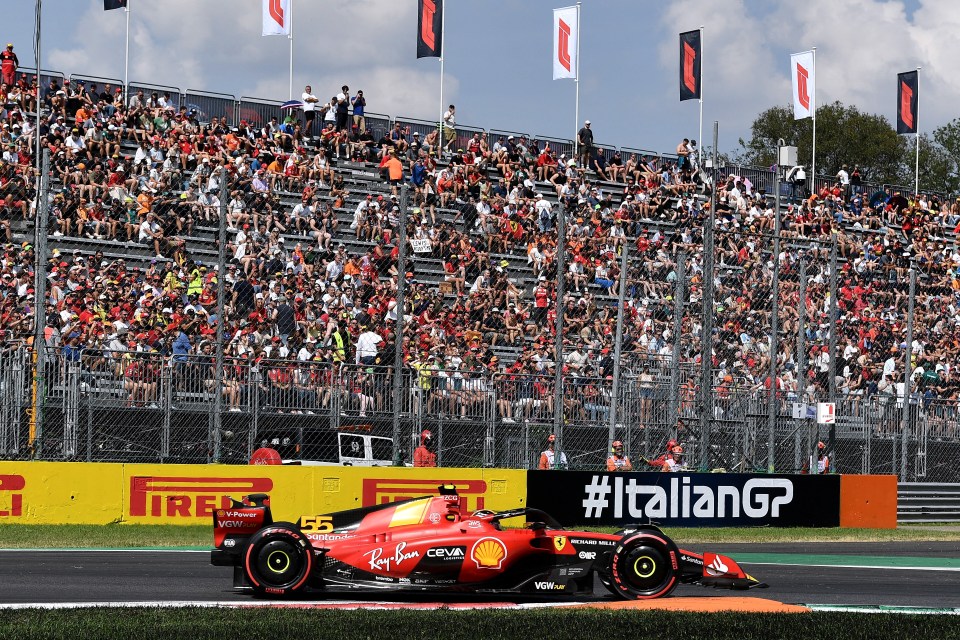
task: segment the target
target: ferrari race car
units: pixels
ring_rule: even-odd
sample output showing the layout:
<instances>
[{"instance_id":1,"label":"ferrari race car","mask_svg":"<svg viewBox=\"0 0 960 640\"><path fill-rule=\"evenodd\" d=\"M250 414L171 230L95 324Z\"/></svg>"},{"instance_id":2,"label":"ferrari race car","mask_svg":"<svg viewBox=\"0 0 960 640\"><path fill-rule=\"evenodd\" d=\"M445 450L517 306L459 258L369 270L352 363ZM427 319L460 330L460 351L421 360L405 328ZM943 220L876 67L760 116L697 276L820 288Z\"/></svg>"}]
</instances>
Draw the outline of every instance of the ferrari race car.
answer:
<instances>
[{"instance_id":1,"label":"ferrari race car","mask_svg":"<svg viewBox=\"0 0 960 640\"><path fill-rule=\"evenodd\" d=\"M442 486L436 495L334 513L300 517L297 523L274 521L266 494L252 494L213 514L214 536L211 564L234 567L234 587L250 587L257 595L288 596L313 588L414 591L431 592L592 594L595 574L610 591L623 599L647 599L667 596L679 583L740 589L763 586L728 557L708 552L702 555L681 549L654 525L634 525L614 534L566 530L547 513L526 507L500 512L482 510L466 513L454 487ZM525 517L525 528L504 528L502 521Z\"/></svg>"}]
</instances>

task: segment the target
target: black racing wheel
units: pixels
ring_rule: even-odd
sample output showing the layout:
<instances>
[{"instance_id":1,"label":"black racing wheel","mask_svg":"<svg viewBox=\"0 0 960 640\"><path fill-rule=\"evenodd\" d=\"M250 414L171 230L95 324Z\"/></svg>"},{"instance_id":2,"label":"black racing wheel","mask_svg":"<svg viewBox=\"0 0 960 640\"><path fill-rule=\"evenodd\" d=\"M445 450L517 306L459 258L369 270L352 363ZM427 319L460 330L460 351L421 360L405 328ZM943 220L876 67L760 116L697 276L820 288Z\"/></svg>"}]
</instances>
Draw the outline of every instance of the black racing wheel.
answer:
<instances>
[{"instance_id":1,"label":"black racing wheel","mask_svg":"<svg viewBox=\"0 0 960 640\"><path fill-rule=\"evenodd\" d=\"M612 555L609 570L610 584L617 595L625 599L651 599L668 595L678 584L677 574L678 548L668 539L651 533L637 533L620 541Z\"/></svg>"},{"instance_id":2,"label":"black racing wheel","mask_svg":"<svg viewBox=\"0 0 960 640\"><path fill-rule=\"evenodd\" d=\"M244 555L243 567L248 581L256 593L262 595L290 595L304 588L313 569L313 551L309 541L294 524L287 522L276 522L253 535L250 539Z\"/></svg>"}]
</instances>

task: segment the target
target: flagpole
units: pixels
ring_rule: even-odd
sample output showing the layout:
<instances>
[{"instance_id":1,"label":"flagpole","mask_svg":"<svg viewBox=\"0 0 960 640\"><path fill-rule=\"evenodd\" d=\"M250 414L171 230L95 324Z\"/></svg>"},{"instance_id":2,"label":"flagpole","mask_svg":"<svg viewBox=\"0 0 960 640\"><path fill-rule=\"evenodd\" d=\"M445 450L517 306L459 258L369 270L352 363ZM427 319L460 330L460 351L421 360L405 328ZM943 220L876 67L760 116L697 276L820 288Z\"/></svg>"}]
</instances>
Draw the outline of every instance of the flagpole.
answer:
<instances>
[{"instance_id":1,"label":"flagpole","mask_svg":"<svg viewBox=\"0 0 960 640\"><path fill-rule=\"evenodd\" d=\"M816 100L816 47L812 47L813 57L813 76L814 80L813 84L812 125L813 129L812 142L812 159L810 183L811 193L816 193L816 113L817 109Z\"/></svg>"},{"instance_id":2,"label":"flagpole","mask_svg":"<svg viewBox=\"0 0 960 640\"><path fill-rule=\"evenodd\" d=\"M289 45L289 95L288 100L293 100L293 63L294 59L293 38L293 25L292 14L293 0L290 0L289 5L289 31L288 35Z\"/></svg>"},{"instance_id":3,"label":"flagpole","mask_svg":"<svg viewBox=\"0 0 960 640\"><path fill-rule=\"evenodd\" d=\"M129 64L130 20L130 0L128 0L124 7L125 11L126 24L125 47L125 62L123 96L124 103L126 103L128 90Z\"/></svg>"},{"instance_id":4,"label":"flagpole","mask_svg":"<svg viewBox=\"0 0 960 640\"><path fill-rule=\"evenodd\" d=\"M920 77L919 72L923 67L917 67L917 112L915 124L916 128L915 138L916 144L915 171L915 196L919 197L919 152L920 148L919 139L919 106L920 102L919 97L919 79Z\"/></svg>"},{"instance_id":5,"label":"flagpole","mask_svg":"<svg viewBox=\"0 0 960 640\"><path fill-rule=\"evenodd\" d=\"M575 109L574 146L575 144L574 157L579 156L578 142L578 133L580 125L579 108L579 100L580 96L579 87L580 73L579 75L580 59L580 44L582 32L581 18L580 14L581 4L579 0L576 5L577 9L577 50L576 71L575 84L576 88ZM590 167L584 167L585 170Z\"/></svg>"},{"instance_id":6,"label":"flagpole","mask_svg":"<svg viewBox=\"0 0 960 640\"><path fill-rule=\"evenodd\" d=\"M440 71L440 102L439 139L437 143L437 158L442 159L445 145L444 122L444 115L445 111L443 94L444 76L444 70L445 28L446 6L443 6L441 16L441 32Z\"/></svg>"},{"instance_id":7,"label":"flagpole","mask_svg":"<svg viewBox=\"0 0 960 640\"><path fill-rule=\"evenodd\" d=\"M700 80L701 84L700 88L699 111L698 143L697 152L697 162L698 168L702 168L702 156L703 140L702 136L703 114L703 85L703 58L704 36L704 25L699 26L700 34L700 53L701 67Z\"/></svg>"}]
</instances>

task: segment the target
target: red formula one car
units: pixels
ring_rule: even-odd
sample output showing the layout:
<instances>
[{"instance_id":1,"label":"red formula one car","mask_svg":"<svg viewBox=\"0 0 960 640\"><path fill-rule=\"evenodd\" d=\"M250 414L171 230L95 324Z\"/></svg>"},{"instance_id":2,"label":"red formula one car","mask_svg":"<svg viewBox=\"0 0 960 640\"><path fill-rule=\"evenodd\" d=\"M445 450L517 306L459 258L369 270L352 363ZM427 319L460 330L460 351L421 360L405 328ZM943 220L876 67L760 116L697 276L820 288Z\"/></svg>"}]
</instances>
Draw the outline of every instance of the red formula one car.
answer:
<instances>
[{"instance_id":1,"label":"red formula one car","mask_svg":"<svg viewBox=\"0 0 960 640\"><path fill-rule=\"evenodd\" d=\"M763 586L728 557L709 552L702 555L680 549L660 529L652 525L636 525L614 534L566 530L544 511L524 508L499 512L481 510L466 514L454 487L442 486L438 495L315 516L302 516L297 523L273 521L267 495L255 493L214 514L214 545L210 558L213 565L234 567L234 587L250 587L259 595L285 596L312 589L342 588L432 592L592 594L595 574L611 592L624 599L645 599L666 596L680 583L741 589ZM500 521L525 517L526 528L503 528Z\"/></svg>"}]
</instances>

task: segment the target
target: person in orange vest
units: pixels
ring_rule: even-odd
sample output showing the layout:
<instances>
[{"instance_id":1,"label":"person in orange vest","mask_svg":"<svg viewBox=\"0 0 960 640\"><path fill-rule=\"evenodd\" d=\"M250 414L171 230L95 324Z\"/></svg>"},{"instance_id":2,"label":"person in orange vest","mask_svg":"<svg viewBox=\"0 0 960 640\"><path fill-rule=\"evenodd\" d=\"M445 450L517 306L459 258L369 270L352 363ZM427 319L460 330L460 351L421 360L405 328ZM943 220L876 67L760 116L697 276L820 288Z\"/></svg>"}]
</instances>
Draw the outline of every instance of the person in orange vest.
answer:
<instances>
[{"instance_id":1,"label":"person in orange vest","mask_svg":"<svg viewBox=\"0 0 960 640\"><path fill-rule=\"evenodd\" d=\"M824 442L819 441L817 447L816 474L824 474L829 472L830 464L830 459L826 452L826 446ZM812 455L806 466L803 470L803 473L809 473L812 467L813 460Z\"/></svg>"},{"instance_id":2,"label":"person in orange vest","mask_svg":"<svg viewBox=\"0 0 960 640\"><path fill-rule=\"evenodd\" d=\"M419 447L417 447L414 453L414 467L437 467L436 454L432 450L432 435L430 431L425 429L421 434L421 442Z\"/></svg>"},{"instance_id":3,"label":"person in orange vest","mask_svg":"<svg viewBox=\"0 0 960 640\"><path fill-rule=\"evenodd\" d=\"M542 470L559 469L563 469L567 468L567 458L565 453L560 452L558 459L555 451L556 443L556 437L553 433L548 436L548 444L547 449L542 452L539 459L538 469ZM556 460L560 460L558 464L554 464Z\"/></svg>"},{"instance_id":4,"label":"person in orange vest","mask_svg":"<svg viewBox=\"0 0 960 640\"><path fill-rule=\"evenodd\" d=\"M624 454L624 447L622 442L618 440L612 443L613 454L607 460L607 471L632 471L633 467L629 457Z\"/></svg>"}]
</instances>

